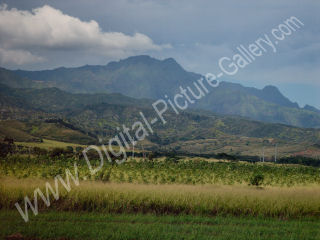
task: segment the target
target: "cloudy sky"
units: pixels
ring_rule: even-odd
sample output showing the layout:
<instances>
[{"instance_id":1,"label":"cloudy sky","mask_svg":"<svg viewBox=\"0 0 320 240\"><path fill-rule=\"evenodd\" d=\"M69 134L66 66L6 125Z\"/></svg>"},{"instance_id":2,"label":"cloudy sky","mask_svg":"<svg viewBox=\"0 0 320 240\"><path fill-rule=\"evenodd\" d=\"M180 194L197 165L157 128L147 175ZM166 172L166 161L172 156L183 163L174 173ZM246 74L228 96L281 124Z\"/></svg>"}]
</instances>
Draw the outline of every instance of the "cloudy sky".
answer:
<instances>
[{"instance_id":1,"label":"cloudy sky","mask_svg":"<svg viewBox=\"0 0 320 240\"><path fill-rule=\"evenodd\" d=\"M320 1L282 0L254 1L242 0L224 1L198 0L173 1L165 0L160 1L134 0L116 0L112 1L102 0L49 0L12 0L0 1L0 66L12 69L24 69L33 70L86 65L105 64L112 60L119 60L133 55L147 54L160 59L173 57L187 70L204 74L208 72L216 73L218 69L218 60L224 56L230 57L237 52L237 48L240 44L247 46L285 21L288 17L295 16L305 24L278 44L276 53L269 51L233 76L224 79L260 88L266 85L275 85L288 97L302 106L307 103L320 108L320 6Z\"/></svg>"}]
</instances>

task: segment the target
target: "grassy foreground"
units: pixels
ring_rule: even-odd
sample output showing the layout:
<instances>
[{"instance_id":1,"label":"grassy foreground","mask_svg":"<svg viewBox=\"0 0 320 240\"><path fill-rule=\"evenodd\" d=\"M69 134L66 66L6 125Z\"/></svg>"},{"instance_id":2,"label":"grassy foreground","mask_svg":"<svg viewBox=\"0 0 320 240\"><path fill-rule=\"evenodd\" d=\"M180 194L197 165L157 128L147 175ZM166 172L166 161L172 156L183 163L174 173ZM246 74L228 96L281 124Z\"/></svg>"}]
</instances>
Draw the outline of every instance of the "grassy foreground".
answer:
<instances>
[{"instance_id":1,"label":"grassy foreground","mask_svg":"<svg viewBox=\"0 0 320 240\"><path fill-rule=\"evenodd\" d=\"M270 187L260 188L238 185L229 186L217 185L163 185L141 184L119 183L104 183L96 181L81 181L79 186L71 185L71 190L69 193L65 190L60 182L58 182L59 196L58 202L53 197L52 192L48 191L48 195L51 203L50 209L58 209L62 211L84 211L110 213L141 213L164 214L185 214L209 216L229 215L238 216L253 216L274 217L284 219L306 217L315 217L320 218L320 187L316 186L310 187ZM5 177L1 179L0 188L0 207L4 209L15 209L14 203L19 202L20 206L24 209L24 196L28 196L33 204L34 194L34 190L39 187L46 196L46 191L45 187L46 181L38 179L17 179L10 177ZM41 212L48 209L44 202L38 195L38 205ZM54 188L54 183L52 180L50 185ZM29 215L33 214L29 207Z\"/></svg>"},{"instance_id":2,"label":"grassy foreground","mask_svg":"<svg viewBox=\"0 0 320 240\"><path fill-rule=\"evenodd\" d=\"M96 175L90 176L87 166L82 159L68 158L58 158L10 156L0 161L0 240L10 235L20 233L27 239L81 239L247 239L320 239L320 183L319 168L294 165L254 164L238 162L206 161L194 159L175 162L170 159L159 159L152 161L138 161L132 160L121 165L107 165ZM66 169L70 170L71 174L75 176L75 168L79 171L79 186L69 177L71 190L67 193L66 188L56 176L60 175L66 183ZM27 209L29 222L25 223L14 204L19 203L24 213L25 209L25 195L31 200ZM249 186L251 177L262 173L265 179L260 187ZM35 207L35 195L39 212L35 217L30 207L30 203ZM46 206L45 200L50 200L50 207ZM59 200L53 197L59 191ZM76 161L79 168L73 167ZM41 189L43 196L38 195ZM50 191L47 182L52 187ZM38 187L38 193L33 194Z\"/></svg>"},{"instance_id":3,"label":"grassy foreground","mask_svg":"<svg viewBox=\"0 0 320 240\"><path fill-rule=\"evenodd\" d=\"M19 233L27 238L36 237L36 239L79 239L83 240L90 239L164 239L216 239L220 240L233 239L254 240L258 239L263 240L285 240L294 239L315 240L320 238L320 222L310 219L304 219L284 221L272 219L253 218L219 217L202 217L181 215L177 216L165 215L167 216L145 215L111 214L56 212L49 212L43 213L36 217L31 218L30 222L24 223L16 211L2 211L0 213L0 222L5 224L0 224L0 235L1 239L9 235Z\"/></svg>"}]
</instances>

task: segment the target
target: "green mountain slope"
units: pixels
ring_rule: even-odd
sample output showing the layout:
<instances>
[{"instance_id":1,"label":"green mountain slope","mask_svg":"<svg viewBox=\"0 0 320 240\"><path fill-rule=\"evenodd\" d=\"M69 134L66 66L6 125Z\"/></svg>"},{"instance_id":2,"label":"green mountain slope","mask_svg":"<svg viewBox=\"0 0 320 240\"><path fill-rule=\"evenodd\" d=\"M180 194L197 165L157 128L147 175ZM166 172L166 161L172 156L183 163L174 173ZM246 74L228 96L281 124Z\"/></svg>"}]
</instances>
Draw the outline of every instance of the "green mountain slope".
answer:
<instances>
[{"instance_id":1,"label":"green mountain slope","mask_svg":"<svg viewBox=\"0 0 320 240\"><path fill-rule=\"evenodd\" d=\"M320 128L320 114L315 111L311 111L310 109L300 109L292 103L284 98L278 97L283 104L284 105L277 104L273 102L264 100L263 97L258 97L258 93L252 94L247 94L253 90L237 84L222 82L218 88L212 89L209 95L199 101L196 107L202 109L210 110L221 114L236 115L247 117L260 121L278 123L283 123L294 126L313 128ZM272 86L274 94L269 89L268 91L272 97L272 94L276 95L280 92ZM259 90L254 89L254 93ZM265 88L261 91L264 92Z\"/></svg>"},{"instance_id":2,"label":"green mountain slope","mask_svg":"<svg viewBox=\"0 0 320 240\"><path fill-rule=\"evenodd\" d=\"M102 94L98 95L86 94L72 94L55 88L39 89L13 89L8 87L2 86L0 92L0 99L3 99L4 104L0 109L3 113L6 107L19 106L15 111L29 111L31 121L48 121L45 119L64 119L66 123L64 126L73 130L82 132L84 134L92 136L99 136L112 137L118 133L117 127L122 127L122 123L129 127L136 121L141 119L139 112L143 112L149 120L157 116L149 101L151 100L138 100L116 94ZM218 115L208 112L198 110L183 112L177 115L172 111L168 111L164 116L168 122L164 126L160 121L154 125L155 130L155 134L149 136L149 140L156 144L165 145L174 143L180 141L184 141L219 138L228 138L231 136L237 136L261 138L274 138L282 141L318 143L320 138L320 130L312 129L306 129L277 124L264 123L250 120L239 117L231 117ZM8 111L8 119L19 119L17 113ZM49 121L49 123L57 123L61 125L64 122L58 121ZM5 103L5 99L10 99L10 102Z\"/></svg>"},{"instance_id":3,"label":"green mountain slope","mask_svg":"<svg viewBox=\"0 0 320 240\"><path fill-rule=\"evenodd\" d=\"M165 95L171 96L178 91L180 86L188 86L192 87L192 82L200 78L201 75L185 71L174 59L157 60L148 56L135 56L116 62L111 62L104 66L86 66L75 68L60 68L52 70L36 71L11 71L0 68L0 83L13 87L27 86L33 88L48 88L55 87L73 93L120 93L130 97L155 99L164 98ZM262 90L254 88L245 87L239 84L223 82L218 88L212 89L210 93L193 106L196 109L200 109L207 110L222 114L237 115L250 118L256 120L267 122L288 124L293 126L319 128L320 126L320 111L310 106L302 108L288 99L274 86L267 86ZM103 102L100 98L104 98L103 94L95 96L85 97L93 103ZM60 110L61 102L55 106L56 110ZM53 100L48 98L47 100L48 107ZM67 100L74 108L72 99ZM36 94L33 91L30 95ZM80 107L84 104L80 102Z\"/></svg>"},{"instance_id":4,"label":"green mountain slope","mask_svg":"<svg viewBox=\"0 0 320 240\"><path fill-rule=\"evenodd\" d=\"M40 121L30 121L28 122L24 121L10 120L0 121L0 136L1 140L6 137L14 139L14 141L29 142L40 142L44 138L48 139L61 141L75 143L79 143L86 144L95 143L96 141L95 137L87 135L86 133L80 130L80 131L69 126L58 122Z\"/></svg>"},{"instance_id":5,"label":"green mountain slope","mask_svg":"<svg viewBox=\"0 0 320 240\"><path fill-rule=\"evenodd\" d=\"M29 88L25 89L17 88L12 88L5 86L7 85L0 84L0 105L2 101L4 106L11 106L22 107L25 109L39 109L46 112L56 112L63 111L71 109L81 108L85 106L94 104L105 103L123 105L130 105L151 106L152 101L147 99L136 99L125 96L121 94L114 93L108 94L72 94L61 90L57 88L51 88L35 89Z\"/></svg>"}]
</instances>

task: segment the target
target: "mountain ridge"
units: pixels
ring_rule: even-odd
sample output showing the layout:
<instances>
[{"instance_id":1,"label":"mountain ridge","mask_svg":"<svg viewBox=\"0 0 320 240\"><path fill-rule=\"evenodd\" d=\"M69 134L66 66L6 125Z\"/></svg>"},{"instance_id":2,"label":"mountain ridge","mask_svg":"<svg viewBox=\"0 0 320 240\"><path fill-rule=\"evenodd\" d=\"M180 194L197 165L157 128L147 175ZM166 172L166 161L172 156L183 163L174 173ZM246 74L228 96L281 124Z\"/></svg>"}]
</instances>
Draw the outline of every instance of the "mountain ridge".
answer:
<instances>
[{"instance_id":1,"label":"mountain ridge","mask_svg":"<svg viewBox=\"0 0 320 240\"><path fill-rule=\"evenodd\" d=\"M88 144L99 144L98 138L109 139L117 135L124 125L130 128L136 121L142 121L140 113L141 111L149 122L156 116L156 112L146 100L134 99L117 94L75 94L63 91L57 88L33 89L14 89L0 85L0 110L1 114L0 137L6 136L11 137L16 141L30 141L34 138L42 138L60 141ZM180 151L188 153L217 153L226 152L231 154L257 156L261 147L266 146L272 153L275 143L280 148L291 154L320 143L320 129L309 129L290 126L282 124L266 123L235 116L229 116L221 115L208 111L190 109L182 112L178 115L172 110L167 111L163 116L167 121L165 125L159 121L152 126L153 131L142 144L144 149L155 151L161 150L168 151Z\"/></svg>"},{"instance_id":2,"label":"mountain ridge","mask_svg":"<svg viewBox=\"0 0 320 240\"><path fill-rule=\"evenodd\" d=\"M27 71L19 70L13 71L0 69L0 83L13 87L49 88L54 87L73 93L120 93L126 96L137 98L155 99L164 98L165 95L172 96L177 92L180 86L192 86L194 80L198 80L202 75L186 71L172 58L168 58L163 60L159 60L146 55L134 56L115 62L110 62L105 65L89 65L73 68L67 68L63 67L51 70L35 71ZM220 114L237 115L260 121L289 124L295 126L320 128L320 111L313 107L300 108L297 103L292 102L287 98L274 86L266 86L262 89L253 88L230 82L221 82L220 86L213 89L209 94L192 106L195 109L201 109L216 112Z\"/></svg>"}]
</instances>

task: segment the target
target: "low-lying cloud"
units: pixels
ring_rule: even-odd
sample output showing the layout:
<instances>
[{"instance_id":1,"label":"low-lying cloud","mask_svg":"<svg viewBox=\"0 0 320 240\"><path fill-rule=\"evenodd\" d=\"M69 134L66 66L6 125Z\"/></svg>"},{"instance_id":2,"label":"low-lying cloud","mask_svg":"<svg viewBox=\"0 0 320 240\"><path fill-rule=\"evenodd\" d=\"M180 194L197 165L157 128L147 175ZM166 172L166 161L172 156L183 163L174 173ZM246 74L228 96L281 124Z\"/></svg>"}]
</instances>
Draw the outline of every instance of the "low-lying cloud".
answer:
<instances>
[{"instance_id":1,"label":"low-lying cloud","mask_svg":"<svg viewBox=\"0 0 320 240\"><path fill-rule=\"evenodd\" d=\"M9 50L1 48L0 49L0 63L9 64L13 63L19 65L27 64L28 63L34 63L41 62L45 60L45 58L38 56L34 55L28 51L22 50Z\"/></svg>"},{"instance_id":2,"label":"low-lying cloud","mask_svg":"<svg viewBox=\"0 0 320 240\"><path fill-rule=\"evenodd\" d=\"M153 50L159 50L170 47L170 45L158 45L153 42L151 38L141 33L136 33L131 36L120 32L106 32L102 30L97 22L93 20L89 21L83 21L78 18L65 14L59 10L47 5L28 11L19 10L15 8L8 9L7 5L0 5L0 64L5 63L20 64L31 63L45 60L46 59L38 55L40 51L80 51L89 54L96 54L104 56L118 58Z\"/></svg>"}]
</instances>

